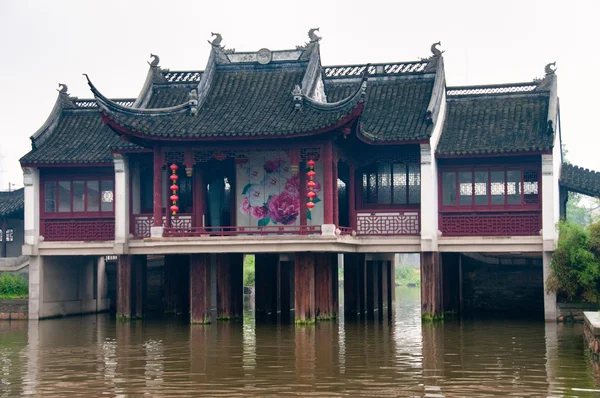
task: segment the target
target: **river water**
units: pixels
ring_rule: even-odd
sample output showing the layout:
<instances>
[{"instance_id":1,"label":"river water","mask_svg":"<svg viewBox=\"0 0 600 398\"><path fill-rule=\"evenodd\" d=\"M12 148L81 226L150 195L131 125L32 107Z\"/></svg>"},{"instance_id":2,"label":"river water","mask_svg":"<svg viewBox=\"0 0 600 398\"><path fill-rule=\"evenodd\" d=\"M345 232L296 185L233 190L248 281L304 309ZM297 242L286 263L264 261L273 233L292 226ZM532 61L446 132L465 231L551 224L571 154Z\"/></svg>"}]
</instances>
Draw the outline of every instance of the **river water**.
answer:
<instances>
[{"instance_id":1,"label":"river water","mask_svg":"<svg viewBox=\"0 0 600 398\"><path fill-rule=\"evenodd\" d=\"M33 322L0 322L0 396L169 396L361 396L384 397L411 396L449 397L476 396L600 396L600 371L594 366L584 348L581 325L561 325L538 322L489 320L449 321L437 324L422 324L420 317L419 289L397 288L395 318L390 322L346 322L321 323L311 327L256 324L249 310L242 324L218 323L207 327L187 325L180 321L151 320L120 324L107 314Z\"/></svg>"}]
</instances>

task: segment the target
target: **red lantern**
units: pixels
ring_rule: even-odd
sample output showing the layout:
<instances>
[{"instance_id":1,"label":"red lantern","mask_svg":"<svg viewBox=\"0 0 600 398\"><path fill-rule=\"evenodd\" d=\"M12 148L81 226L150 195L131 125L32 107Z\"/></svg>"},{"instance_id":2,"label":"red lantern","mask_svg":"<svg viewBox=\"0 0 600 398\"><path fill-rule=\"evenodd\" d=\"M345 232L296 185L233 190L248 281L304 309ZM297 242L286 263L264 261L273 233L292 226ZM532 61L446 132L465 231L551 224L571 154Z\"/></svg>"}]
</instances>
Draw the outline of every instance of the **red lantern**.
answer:
<instances>
[{"instance_id":1,"label":"red lantern","mask_svg":"<svg viewBox=\"0 0 600 398\"><path fill-rule=\"evenodd\" d=\"M313 160L309 160L307 163L308 166L312 168L313 167L315 166L315 161Z\"/></svg>"},{"instance_id":2,"label":"red lantern","mask_svg":"<svg viewBox=\"0 0 600 398\"><path fill-rule=\"evenodd\" d=\"M179 209L177 205L172 205L170 208L170 209L173 213L174 215Z\"/></svg>"},{"instance_id":3,"label":"red lantern","mask_svg":"<svg viewBox=\"0 0 600 398\"><path fill-rule=\"evenodd\" d=\"M174 171L178 170L178 166L176 164L172 164L170 167L171 170Z\"/></svg>"},{"instance_id":4,"label":"red lantern","mask_svg":"<svg viewBox=\"0 0 600 398\"><path fill-rule=\"evenodd\" d=\"M312 171L310 171L306 174L311 178L313 178L316 174L315 172L311 170Z\"/></svg>"},{"instance_id":5,"label":"red lantern","mask_svg":"<svg viewBox=\"0 0 600 398\"><path fill-rule=\"evenodd\" d=\"M314 199L312 198L316 197L316 193L314 191L310 191L307 193L307 197L311 199Z\"/></svg>"},{"instance_id":6,"label":"red lantern","mask_svg":"<svg viewBox=\"0 0 600 398\"><path fill-rule=\"evenodd\" d=\"M306 206L309 210L313 208L314 208L315 204L316 203L311 202L307 202L306 205Z\"/></svg>"},{"instance_id":7,"label":"red lantern","mask_svg":"<svg viewBox=\"0 0 600 398\"><path fill-rule=\"evenodd\" d=\"M178 180L178 176L176 174L172 174L169 178L173 181L177 181Z\"/></svg>"},{"instance_id":8,"label":"red lantern","mask_svg":"<svg viewBox=\"0 0 600 398\"><path fill-rule=\"evenodd\" d=\"M315 187L316 185L317 184L313 181L309 181L307 184L307 186L311 189Z\"/></svg>"},{"instance_id":9,"label":"red lantern","mask_svg":"<svg viewBox=\"0 0 600 398\"><path fill-rule=\"evenodd\" d=\"M178 186L174 184L170 186L170 190L172 191L176 191L178 190Z\"/></svg>"},{"instance_id":10,"label":"red lantern","mask_svg":"<svg viewBox=\"0 0 600 398\"><path fill-rule=\"evenodd\" d=\"M177 195L171 195L170 198L171 201L175 202L179 199Z\"/></svg>"}]
</instances>

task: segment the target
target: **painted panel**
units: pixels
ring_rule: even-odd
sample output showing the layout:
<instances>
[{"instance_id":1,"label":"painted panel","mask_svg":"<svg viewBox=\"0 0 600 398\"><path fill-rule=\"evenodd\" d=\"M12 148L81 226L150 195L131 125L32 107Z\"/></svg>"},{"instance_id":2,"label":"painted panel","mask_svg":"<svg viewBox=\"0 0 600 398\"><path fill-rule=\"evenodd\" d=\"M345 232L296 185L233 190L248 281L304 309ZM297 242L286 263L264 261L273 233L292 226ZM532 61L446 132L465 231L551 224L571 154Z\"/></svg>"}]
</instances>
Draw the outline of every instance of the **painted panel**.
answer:
<instances>
[{"instance_id":1,"label":"painted panel","mask_svg":"<svg viewBox=\"0 0 600 398\"><path fill-rule=\"evenodd\" d=\"M250 152L246 154L248 160L244 164L236 164L236 190L237 226L300 225L300 200L306 201L306 198L300 198L300 172L293 173L289 157L285 151L263 151L259 152ZM315 180L317 184L315 191L318 195L314 200L316 204L312 211L307 213L307 225L321 225L323 221L323 206L321 200L322 164L318 161L315 166L316 175Z\"/></svg>"}]
</instances>

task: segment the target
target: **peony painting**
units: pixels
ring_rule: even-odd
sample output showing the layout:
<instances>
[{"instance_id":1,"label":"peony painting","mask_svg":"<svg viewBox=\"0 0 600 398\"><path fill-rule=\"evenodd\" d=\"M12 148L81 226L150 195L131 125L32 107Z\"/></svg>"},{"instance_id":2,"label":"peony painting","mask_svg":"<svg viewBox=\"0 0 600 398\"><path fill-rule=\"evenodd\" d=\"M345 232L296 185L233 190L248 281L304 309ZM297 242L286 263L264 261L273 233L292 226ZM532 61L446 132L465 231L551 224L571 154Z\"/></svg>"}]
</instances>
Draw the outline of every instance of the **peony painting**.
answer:
<instances>
[{"instance_id":1,"label":"peony painting","mask_svg":"<svg viewBox=\"0 0 600 398\"><path fill-rule=\"evenodd\" d=\"M291 170L291 165L284 153L274 152L268 152L257 154L249 154L249 161L244 164L238 165L238 188L241 195L238 199L240 213L248 217L248 224L260 226L275 225L293 225L299 223L300 211L300 200L307 200L300 197L300 179L299 173L293 174ZM315 194L320 192L320 183L316 180ZM315 209L307 213L307 219L311 219ZM315 204L320 201L318 196L314 200Z\"/></svg>"}]
</instances>

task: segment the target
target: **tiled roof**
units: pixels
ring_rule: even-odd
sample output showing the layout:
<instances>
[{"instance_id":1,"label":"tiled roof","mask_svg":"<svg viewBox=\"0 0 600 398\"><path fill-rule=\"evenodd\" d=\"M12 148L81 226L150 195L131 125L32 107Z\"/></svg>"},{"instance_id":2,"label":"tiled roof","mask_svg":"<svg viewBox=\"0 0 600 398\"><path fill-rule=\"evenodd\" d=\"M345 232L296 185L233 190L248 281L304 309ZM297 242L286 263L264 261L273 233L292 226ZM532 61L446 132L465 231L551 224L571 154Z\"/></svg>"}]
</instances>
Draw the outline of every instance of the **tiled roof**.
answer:
<instances>
[{"instance_id":1,"label":"tiled roof","mask_svg":"<svg viewBox=\"0 0 600 398\"><path fill-rule=\"evenodd\" d=\"M8 216L15 213L23 210L24 206L24 189L22 188L17 190L8 192L6 191L0 192L0 216Z\"/></svg>"},{"instance_id":2,"label":"tiled roof","mask_svg":"<svg viewBox=\"0 0 600 398\"><path fill-rule=\"evenodd\" d=\"M97 108L89 109L63 109L56 126L44 142L24 156L19 160L24 164L52 164L65 163L69 164L94 163L108 163L112 162L111 148L118 148L124 146L130 149L139 148L135 145L122 141L120 137L103 123Z\"/></svg>"},{"instance_id":3,"label":"tiled roof","mask_svg":"<svg viewBox=\"0 0 600 398\"><path fill-rule=\"evenodd\" d=\"M103 110L110 120L122 128L142 136L165 139L200 139L204 138L292 136L327 128L343 121L356 109L360 100L358 95L338 106L305 103L302 110L296 110L291 92L295 85L301 84L306 71L306 63L299 62L282 65L224 67L217 69L207 97L199 107L196 115L192 115L189 108L182 108L160 114L159 112L148 114L111 106L109 102L104 103ZM190 90L183 96L185 89L179 88L171 94L167 93L159 99L150 98L149 106L174 104L177 98L184 99L175 105L186 104ZM100 103L102 98L95 92Z\"/></svg>"},{"instance_id":4,"label":"tiled roof","mask_svg":"<svg viewBox=\"0 0 600 398\"><path fill-rule=\"evenodd\" d=\"M367 85L365 105L361 115L359 124L360 132L363 136L372 141L410 141L430 138L432 131L432 125L427 123L425 117L432 94L435 76L431 74L414 77L394 77L381 79L373 78L368 80ZM328 101L336 101L347 96L357 87L357 82L346 82L336 79L325 79L325 88Z\"/></svg>"},{"instance_id":5,"label":"tiled roof","mask_svg":"<svg viewBox=\"0 0 600 398\"><path fill-rule=\"evenodd\" d=\"M155 85L152 90L152 94L145 108L150 108L154 109L159 108L166 108L175 106L183 103L187 101L191 90L197 87L197 82L196 84L181 86L183 85Z\"/></svg>"},{"instance_id":6,"label":"tiled roof","mask_svg":"<svg viewBox=\"0 0 600 398\"><path fill-rule=\"evenodd\" d=\"M560 185L572 191L595 197L600 197L600 172L599 172L564 163L562 165L560 179Z\"/></svg>"},{"instance_id":7,"label":"tiled roof","mask_svg":"<svg viewBox=\"0 0 600 398\"><path fill-rule=\"evenodd\" d=\"M548 127L549 91L536 91L534 85L515 85L521 92L505 91L509 88L487 87L478 87L471 90L467 88L448 88L446 115L441 137L436 151L438 155L504 154L509 153L547 151L553 147L553 131Z\"/></svg>"}]
</instances>

